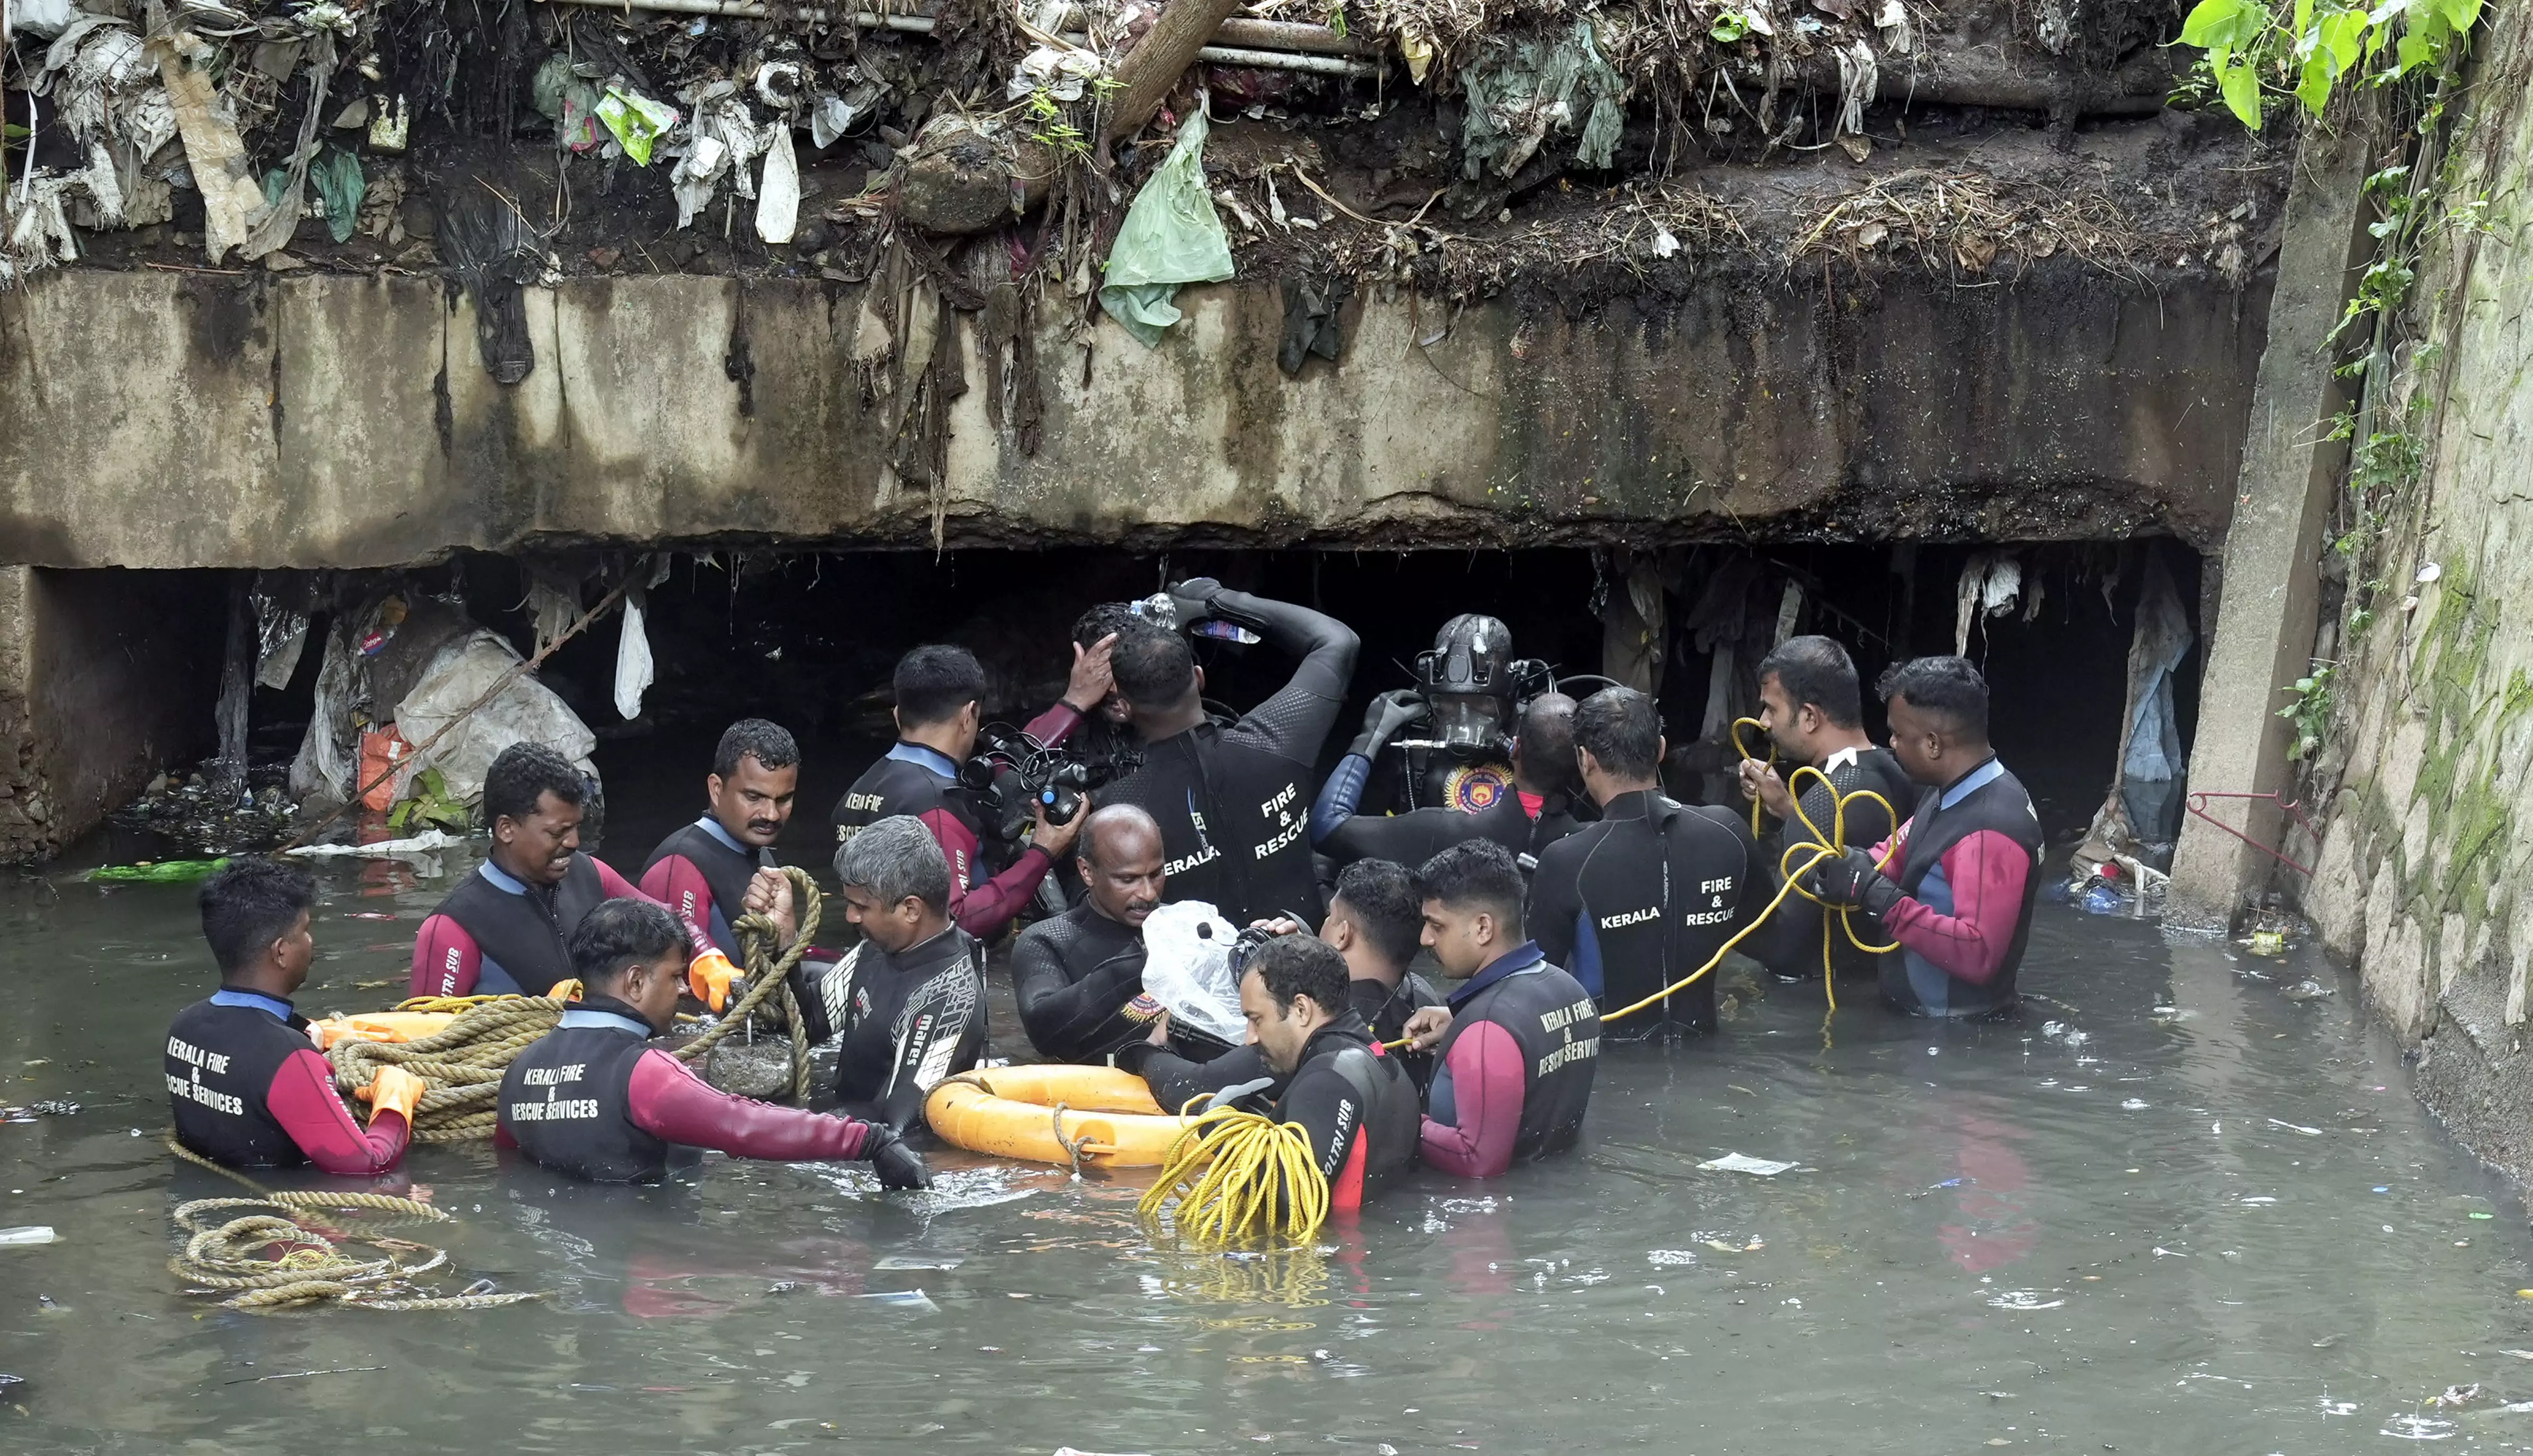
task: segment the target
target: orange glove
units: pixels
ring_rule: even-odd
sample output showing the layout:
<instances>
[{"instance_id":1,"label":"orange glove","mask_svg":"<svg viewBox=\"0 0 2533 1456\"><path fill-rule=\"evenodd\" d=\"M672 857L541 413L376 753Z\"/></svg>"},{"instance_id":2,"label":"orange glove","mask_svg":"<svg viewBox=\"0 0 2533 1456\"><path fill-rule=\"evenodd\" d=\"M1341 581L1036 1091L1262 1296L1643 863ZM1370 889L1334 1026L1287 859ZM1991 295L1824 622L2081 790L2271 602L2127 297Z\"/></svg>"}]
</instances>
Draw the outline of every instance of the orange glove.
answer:
<instances>
[{"instance_id":1,"label":"orange glove","mask_svg":"<svg viewBox=\"0 0 2533 1456\"><path fill-rule=\"evenodd\" d=\"M717 1014L728 1004L731 986L744 974L719 949L708 949L689 961L688 987L697 1000L705 1003Z\"/></svg>"},{"instance_id":2,"label":"orange glove","mask_svg":"<svg viewBox=\"0 0 2533 1456\"><path fill-rule=\"evenodd\" d=\"M372 1119L390 1110L400 1113L410 1127L415 1120L417 1106L428 1088L423 1078L398 1067L382 1065L372 1083L359 1091L359 1095L372 1104Z\"/></svg>"}]
</instances>

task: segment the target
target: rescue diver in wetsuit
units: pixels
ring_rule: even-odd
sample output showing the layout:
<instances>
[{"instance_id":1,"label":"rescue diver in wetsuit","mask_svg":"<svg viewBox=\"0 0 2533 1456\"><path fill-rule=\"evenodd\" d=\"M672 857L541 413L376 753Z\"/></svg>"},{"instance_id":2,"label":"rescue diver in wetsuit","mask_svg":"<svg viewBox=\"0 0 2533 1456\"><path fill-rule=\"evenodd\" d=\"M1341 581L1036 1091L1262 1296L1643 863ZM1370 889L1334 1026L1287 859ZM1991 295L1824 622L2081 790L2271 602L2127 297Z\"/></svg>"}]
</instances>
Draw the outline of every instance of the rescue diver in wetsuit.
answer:
<instances>
[{"instance_id":1,"label":"rescue diver in wetsuit","mask_svg":"<svg viewBox=\"0 0 2533 1456\"><path fill-rule=\"evenodd\" d=\"M1392 791L1398 813L1431 807L1476 814L1494 807L1512 789L1512 766L1504 760L1506 734L1515 721L1525 679L1546 676L1544 664L1514 661L1511 632L1500 619L1476 612L1452 616L1437 633L1434 648L1418 655L1414 674L1418 685L1409 695L1424 703L1425 737L1395 744L1400 751Z\"/></svg>"},{"instance_id":2,"label":"rescue diver in wetsuit","mask_svg":"<svg viewBox=\"0 0 2533 1456\"><path fill-rule=\"evenodd\" d=\"M1184 635L1142 623L1122 632L1114 653L1115 681L1131 706L1146 757L1141 769L1107 788L1105 802L1140 804L1160 824L1166 873L1180 899L1208 902L1235 926L1291 909L1317 910L1320 896L1307 838L1310 798L1305 786L1345 695L1359 641L1352 629L1319 612L1223 588L1211 578L1194 578L1170 589L1183 625L1217 617L1256 630L1268 644L1303 659L1285 687L1226 728L1207 718L1202 698L1203 674Z\"/></svg>"},{"instance_id":3,"label":"rescue diver in wetsuit","mask_svg":"<svg viewBox=\"0 0 2533 1456\"><path fill-rule=\"evenodd\" d=\"M1442 852L1421 867L1423 940L1447 975L1461 979L1445 1007L1422 1011L1407 1023L1417 1046L1435 1048L1439 1058L1421 1133L1421 1152L1428 1165L1458 1176L1484 1178L1573 1145L1587 1107L1601 1045L1601 1020L1589 993L1523 935L1522 879L1508 852L1491 841L1472 841Z\"/></svg>"},{"instance_id":4,"label":"rescue diver in wetsuit","mask_svg":"<svg viewBox=\"0 0 2533 1456\"><path fill-rule=\"evenodd\" d=\"M975 656L963 646L931 645L914 648L901 659L892 677L900 741L864 774L839 801L832 816L841 844L880 819L896 815L916 816L937 838L951 874L951 913L963 930L982 940L995 938L1029 905L1047 870L1064 856L1080 828L1080 814L1062 826L1047 822L1042 804L1032 805L1034 820L1029 843L1009 865L988 876L985 842L996 827L985 825L959 777L979 739L986 677ZM1079 645L1065 696L1030 724L1025 731L1044 746L1062 742L1109 691L1108 641L1086 650Z\"/></svg>"},{"instance_id":5,"label":"rescue diver in wetsuit","mask_svg":"<svg viewBox=\"0 0 2533 1456\"><path fill-rule=\"evenodd\" d=\"M752 910L771 910L780 899L788 910L789 883L776 867L771 850L793 813L800 754L792 733L763 719L745 719L732 725L720 738L706 783L708 809L704 816L667 836L650 854L638 884L643 894L669 905L682 920L704 931L726 959L740 955L733 924Z\"/></svg>"},{"instance_id":6,"label":"rescue diver in wetsuit","mask_svg":"<svg viewBox=\"0 0 2533 1456\"><path fill-rule=\"evenodd\" d=\"M1793 636L1759 663L1760 722L1787 761L1818 770L1829 783L1805 775L1800 806L1774 766L1747 758L1738 768L1742 791L1780 821L1777 832L1760 840L1758 858L1769 869L1772 894L1789 847L1821 845L1838 826L1838 798L1868 789L1889 805L1862 796L1848 803L1843 828L1846 843L1861 845L1886 842L1894 828L1894 816L1915 800L1914 788L1892 753L1873 744L1861 726L1859 678L1848 651L1832 638ZM1745 945L1781 980L1800 980L1822 971L1824 907L1799 896L1790 896ZM1877 975L1880 957L1859 949L1842 927L1829 926L1831 963L1840 977ZM1856 938L1883 944L1858 924Z\"/></svg>"},{"instance_id":7,"label":"rescue diver in wetsuit","mask_svg":"<svg viewBox=\"0 0 2533 1456\"><path fill-rule=\"evenodd\" d=\"M1033 923L1018 937L1011 959L1018 1014L1034 1048L1058 1062L1099 1063L1120 1046L1145 1036L1161 1007L1142 991L1146 953L1141 926L1161 901L1165 888L1159 828L1142 808L1113 803L1090 813L1082 831L1078 860L1088 896L1068 912Z\"/></svg>"},{"instance_id":8,"label":"rescue diver in wetsuit","mask_svg":"<svg viewBox=\"0 0 2533 1456\"><path fill-rule=\"evenodd\" d=\"M1426 978L1406 968L1416 956L1423 930L1422 901L1414 876L1402 865L1386 860L1361 860L1342 871L1319 936L1344 960L1349 977L1347 1003L1382 1042L1400 1040L1416 1012L1443 1004L1443 996ZM1182 1050L1164 1054L1139 1043L1120 1049L1118 1063L1144 1076L1165 1107L1183 1107L1189 1099L1272 1076L1255 1043L1207 1060L1191 1059ZM1431 1081L1433 1058L1410 1050L1396 1055L1420 1091ZM1286 918L1262 923L1281 936L1303 929Z\"/></svg>"},{"instance_id":9,"label":"rescue diver in wetsuit","mask_svg":"<svg viewBox=\"0 0 2533 1456\"><path fill-rule=\"evenodd\" d=\"M863 939L835 963L802 961L790 976L812 1044L839 1037L836 1095L848 1104L875 1106L880 1120L901 1132L919 1124L926 1095L947 1077L977 1067L986 1052L983 947L950 919L951 876L929 828L912 816L895 814L861 829L838 850L834 863L849 921L861 928Z\"/></svg>"},{"instance_id":10,"label":"rescue diver in wetsuit","mask_svg":"<svg viewBox=\"0 0 2533 1456\"><path fill-rule=\"evenodd\" d=\"M487 858L425 919L417 934L408 994L416 997L507 994L541 995L573 975L566 940L584 916L607 899L647 897L603 862L579 851L579 833L589 786L579 771L549 746L523 741L503 749L487 771L482 809L492 840ZM728 987L727 959L700 933L695 985L700 996L709 980Z\"/></svg>"},{"instance_id":11,"label":"rescue diver in wetsuit","mask_svg":"<svg viewBox=\"0 0 2533 1456\"><path fill-rule=\"evenodd\" d=\"M290 999L306 980L314 953L310 924L316 885L306 872L265 858L241 858L214 873L198 895L203 931L223 975L220 990L177 1014L163 1046L163 1067L177 1139L188 1149L231 1167L273 1167L311 1163L328 1175L373 1176L393 1168L407 1147L414 1111L425 1089L421 1078L397 1067L383 1067L362 1094L374 1108L366 1133L335 1094L333 1069L316 1049Z\"/></svg>"},{"instance_id":12,"label":"rescue diver in wetsuit","mask_svg":"<svg viewBox=\"0 0 2533 1456\"><path fill-rule=\"evenodd\" d=\"M1249 1044L1263 1070L1260 1078L1226 1090L1234 1096L1271 1096L1267 1116L1303 1128L1320 1173L1329 1182L1331 1211L1355 1210L1414 1163L1420 1114L1417 1089L1398 1059L1385 1053L1351 1004L1347 961L1330 944L1304 934L1280 934L1259 946L1240 977L1240 996ZM1154 1082L1154 1095L1168 1105L1163 1082Z\"/></svg>"},{"instance_id":13,"label":"rescue diver in wetsuit","mask_svg":"<svg viewBox=\"0 0 2533 1456\"><path fill-rule=\"evenodd\" d=\"M1540 950L1595 996L1605 1013L1624 1008L1680 980L1704 962L1766 903L1753 894L1755 844L1740 817L1720 808L1680 805L1661 792L1657 774L1666 747L1654 699L1632 689L1615 686L1588 697L1575 711L1574 729L1581 779L1604 817L1545 849L1533 879L1528 920ZM1624 1040L1715 1027L1714 980L1711 974L1612 1027L1612 1035Z\"/></svg>"},{"instance_id":14,"label":"rescue diver in wetsuit","mask_svg":"<svg viewBox=\"0 0 2533 1456\"><path fill-rule=\"evenodd\" d=\"M1919 658L1891 668L1876 686L1886 703L1894 756L1922 792L1911 817L1893 840L1822 864L1810 887L1829 903L1859 907L1901 946L1899 953L1880 958L1880 990L1893 1007L1915 1015L1956 1019L2004 1014L2018 1005L2017 972L2025 953L2044 840L2027 790L1997 758L1988 740L1988 691L1978 670L1960 656Z\"/></svg>"},{"instance_id":15,"label":"rescue diver in wetsuit","mask_svg":"<svg viewBox=\"0 0 2533 1456\"><path fill-rule=\"evenodd\" d=\"M1395 815L1358 814L1356 803L1384 740L1425 706L1415 692L1403 690L1379 696L1365 715L1364 728L1324 786L1312 813L1313 847L1340 864L1372 857L1416 865L1452 844L1483 837L1502 844L1516 856L1532 856L1581 826L1571 812L1575 758L1572 733L1573 699L1555 692L1538 694L1525 707L1512 750L1512 787L1483 809L1422 808Z\"/></svg>"},{"instance_id":16,"label":"rescue diver in wetsuit","mask_svg":"<svg viewBox=\"0 0 2533 1456\"><path fill-rule=\"evenodd\" d=\"M569 949L585 993L551 1031L519 1053L505 1072L499 1096L496 1145L514 1147L543 1167L596 1182L632 1182L661 1178L676 1145L718 1150L730 1155L782 1161L867 1160L887 1189L926 1188L930 1181L921 1159L887 1126L765 1103L719 1091L652 1040L672 1023L690 950L686 929L668 909L643 901L613 901L590 911L573 933Z\"/></svg>"}]
</instances>

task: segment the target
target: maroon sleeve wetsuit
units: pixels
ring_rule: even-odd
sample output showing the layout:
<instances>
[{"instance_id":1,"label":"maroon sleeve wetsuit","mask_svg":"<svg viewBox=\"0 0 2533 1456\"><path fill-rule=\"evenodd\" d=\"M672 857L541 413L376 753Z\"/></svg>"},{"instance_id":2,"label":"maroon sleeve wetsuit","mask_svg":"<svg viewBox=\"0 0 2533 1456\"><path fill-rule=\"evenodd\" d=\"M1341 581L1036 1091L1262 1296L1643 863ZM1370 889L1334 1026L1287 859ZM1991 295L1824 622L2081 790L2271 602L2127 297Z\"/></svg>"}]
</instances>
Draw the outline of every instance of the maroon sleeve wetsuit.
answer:
<instances>
[{"instance_id":1,"label":"maroon sleeve wetsuit","mask_svg":"<svg viewBox=\"0 0 2533 1456\"><path fill-rule=\"evenodd\" d=\"M1902 948L1914 953L1950 975L1981 985L1991 980L2005 961L2024 913L2025 889L2032 869L2032 852L1996 830L1979 830L1962 839L1937 858L1950 891L1951 913L1945 913L1924 901L1904 896L1882 920ZM1872 851L1879 862L1891 848L1888 840ZM1896 879L1897 859L1884 873ZM1906 829L1899 837L1905 851Z\"/></svg>"},{"instance_id":2,"label":"maroon sleeve wetsuit","mask_svg":"<svg viewBox=\"0 0 2533 1456\"><path fill-rule=\"evenodd\" d=\"M976 833L946 807L929 809L919 816L943 845L952 870L951 919L971 935L987 940L1007 926L1032 900L1045 873L1056 863L1053 855L1032 844L999 874L965 890L981 848ZM1030 723L1024 730L1038 743L1052 748L1065 740L1084 719L1079 711L1060 700Z\"/></svg>"},{"instance_id":3,"label":"maroon sleeve wetsuit","mask_svg":"<svg viewBox=\"0 0 2533 1456\"><path fill-rule=\"evenodd\" d=\"M1535 942L1525 942L1479 971L1449 997L1454 1021L1442 1044L1419 1138L1423 1161L1444 1173L1486 1179L1573 1144L1588 1103L1600 1049L1601 1023L1592 996L1565 971L1549 961Z\"/></svg>"},{"instance_id":4,"label":"maroon sleeve wetsuit","mask_svg":"<svg viewBox=\"0 0 2533 1456\"><path fill-rule=\"evenodd\" d=\"M652 900L603 861L584 855L578 857L595 870L595 895L576 895L569 881L558 890L557 942L551 947L535 945L531 961L526 948L510 951L506 961L483 944L452 908L456 894L424 921L417 935L407 995L459 997L482 993L506 992L540 996L570 973L561 943L589 906L577 902L620 898ZM516 881L487 862L475 873L498 893L517 896L529 893ZM687 926L698 947L711 944L709 933ZM459 893L474 892L468 884Z\"/></svg>"},{"instance_id":5,"label":"maroon sleeve wetsuit","mask_svg":"<svg viewBox=\"0 0 2533 1456\"><path fill-rule=\"evenodd\" d=\"M235 988L225 988L178 1014L165 1042L163 1065L178 1139L189 1149L231 1167L277 1167L309 1162L329 1175L374 1176L393 1167L407 1146L409 1131L404 1115L391 1110L376 1114L365 1132L334 1091L332 1069L308 1039L306 1022L285 1000Z\"/></svg>"},{"instance_id":6,"label":"maroon sleeve wetsuit","mask_svg":"<svg viewBox=\"0 0 2533 1456\"><path fill-rule=\"evenodd\" d=\"M557 1028L521 1052L505 1073L498 1106L497 1140L555 1170L599 1182L637 1182L661 1176L676 1145L713 1149L736 1156L788 1161L846 1160L869 1156L870 1125L854 1119L779 1106L720 1092L664 1050L649 1046L651 1028L619 1001L597 996L564 1011Z\"/></svg>"},{"instance_id":7,"label":"maroon sleeve wetsuit","mask_svg":"<svg viewBox=\"0 0 2533 1456\"><path fill-rule=\"evenodd\" d=\"M1455 1038L1443 1064L1449 1071L1457 1123L1423 1120L1420 1142L1423 1162L1443 1172L1462 1177L1493 1178L1507 1171L1512 1163L1526 1090L1524 1055L1508 1029L1493 1021L1479 1021Z\"/></svg>"},{"instance_id":8,"label":"maroon sleeve wetsuit","mask_svg":"<svg viewBox=\"0 0 2533 1456\"><path fill-rule=\"evenodd\" d=\"M1031 901L1055 857L1041 846L1031 845L997 875L979 879L983 844L972 810L958 788L959 764L924 744L901 742L859 779L839 805L833 819L844 837L881 817L903 813L919 818L941 845L951 873L950 915L959 928L982 940L1000 933ZM1084 719L1080 712L1061 700L1028 724L1026 730L1035 741L1051 747L1067 739Z\"/></svg>"},{"instance_id":9,"label":"maroon sleeve wetsuit","mask_svg":"<svg viewBox=\"0 0 2533 1456\"><path fill-rule=\"evenodd\" d=\"M869 1124L858 1120L776 1105L727 1093L708 1085L688 1066L663 1050L650 1049L637 1061L628 1085L628 1116L635 1126L665 1142L714 1149L733 1156L782 1161L850 1160L861 1158Z\"/></svg>"},{"instance_id":10,"label":"maroon sleeve wetsuit","mask_svg":"<svg viewBox=\"0 0 2533 1456\"><path fill-rule=\"evenodd\" d=\"M315 1050L295 1051L267 1087L265 1106L310 1162L328 1175L375 1176L393 1168L406 1148L410 1131L403 1114L391 1108L375 1114L366 1131L357 1124L332 1086L332 1067Z\"/></svg>"}]
</instances>

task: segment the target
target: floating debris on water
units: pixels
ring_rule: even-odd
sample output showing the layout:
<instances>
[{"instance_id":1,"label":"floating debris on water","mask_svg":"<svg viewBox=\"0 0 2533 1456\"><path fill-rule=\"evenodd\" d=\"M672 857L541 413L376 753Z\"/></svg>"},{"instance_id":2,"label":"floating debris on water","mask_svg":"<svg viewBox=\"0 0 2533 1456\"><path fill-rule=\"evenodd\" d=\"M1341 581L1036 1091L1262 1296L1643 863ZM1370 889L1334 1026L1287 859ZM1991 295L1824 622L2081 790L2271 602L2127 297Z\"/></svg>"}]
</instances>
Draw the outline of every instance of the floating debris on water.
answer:
<instances>
[{"instance_id":1,"label":"floating debris on water","mask_svg":"<svg viewBox=\"0 0 2533 1456\"><path fill-rule=\"evenodd\" d=\"M857 1297L893 1308L903 1308L925 1313L939 1313L939 1308L921 1289L907 1291L871 1292Z\"/></svg>"},{"instance_id":2,"label":"floating debris on water","mask_svg":"<svg viewBox=\"0 0 2533 1456\"><path fill-rule=\"evenodd\" d=\"M1658 1266L1684 1266L1697 1264L1698 1258L1693 1251L1681 1250L1652 1250L1647 1254L1649 1263ZM2533 1358L2532 1354L2525 1358Z\"/></svg>"},{"instance_id":3,"label":"floating debris on water","mask_svg":"<svg viewBox=\"0 0 2533 1456\"><path fill-rule=\"evenodd\" d=\"M1998 1292L1986 1300L1986 1304L1994 1308L2018 1310L2039 1310L2063 1307L2066 1302L2063 1298L2051 1299L2044 1292L2024 1290Z\"/></svg>"},{"instance_id":4,"label":"floating debris on water","mask_svg":"<svg viewBox=\"0 0 2533 1456\"><path fill-rule=\"evenodd\" d=\"M1700 1171L1725 1171L1745 1173L1760 1177L1771 1177L1798 1168L1797 1163L1755 1158L1733 1152L1721 1157L1696 1164Z\"/></svg>"}]
</instances>

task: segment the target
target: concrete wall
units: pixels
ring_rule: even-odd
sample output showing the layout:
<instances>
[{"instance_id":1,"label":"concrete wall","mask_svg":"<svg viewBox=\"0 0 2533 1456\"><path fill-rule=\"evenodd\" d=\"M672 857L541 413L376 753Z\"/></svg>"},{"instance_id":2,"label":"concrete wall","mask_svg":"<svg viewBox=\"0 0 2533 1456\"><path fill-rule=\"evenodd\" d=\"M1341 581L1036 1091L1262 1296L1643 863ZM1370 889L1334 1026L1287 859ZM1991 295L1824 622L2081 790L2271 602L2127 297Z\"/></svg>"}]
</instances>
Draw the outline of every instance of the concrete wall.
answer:
<instances>
[{"instance_id":1,"label":"concrete wall","mask_svg":"<svg viewBox=\"0 0 2533 1456\"><path fill-rule=\"evenodd\" d=\"M1032 459L988 422L973 326L961 328L970 390L954 411L944 533L953 544L1023 540L1443 545L1740 535L2064 539L2169 530L2209 547L2225 527L2266 311L2266 281L2238 295L2210 277L2139 287L2068 264L1973 289L1907 272L1860 285L1728 277L1662 279L1585 319L1493 302L1459 312L1404 298L1356 304L1343 360L1287 380L1273 364L1282 307L1273 289L1217 286L1183 296L1193 320L1153 352L1103 323L1084 350L1050 320L1035 342L1045 384L1044 445ZM935 501L883 476L882 415L852 361L859 292L816 282L670 276L577 279L526 296L538 366L517 387L495 385L479 363L471 308L431 279L65 270L0 298L0 562L164 567L378 565L556 541L748 539L928 547Z\"/></svg>"},{"instance_id":2,"label":"concrete wall","mask_svg":"<svg viewBox=\"0 0 2533 1456\"><path fill-rule=\"evenodd\" d=\"M47 856L130 797L163 765L199 755L213 746L211 707L225 626L226 587L215 575L203 572L60 571L0 565L0 863Z\"/></svg>"},{"instance_id":3,"label":"concrete wall","mask_svg":"<svg viewBox=\"0 0 2533 1456\"><path fill-rule=\"evenodd\" d=\"M2414 358L2378 430L2409 428L2424 450L2424 472L2400 491L2384 536L2354 568L2353 595L2374 616L2348 619L2349 645L2334 652L2327 627L2320 654L2339 658L2332 741L2315 776L2327 808L2311 880L2285 875L2329 947L2357 963L2367 1000L2403 1035L2421 1043L2421 1090L2466 1141L2522 1178L2533 1177L2533 1057L2524 1053L2527 974L2533 966L2533 492L2524 471L2533 449L2533 112L2523 82L2533 49L2521 27L2502 27L2453 149L2463 161L2447 201L2486 196L2493 234L2436 228L2415 288L2423 367Z\"/></svg>"}]
</instances>

